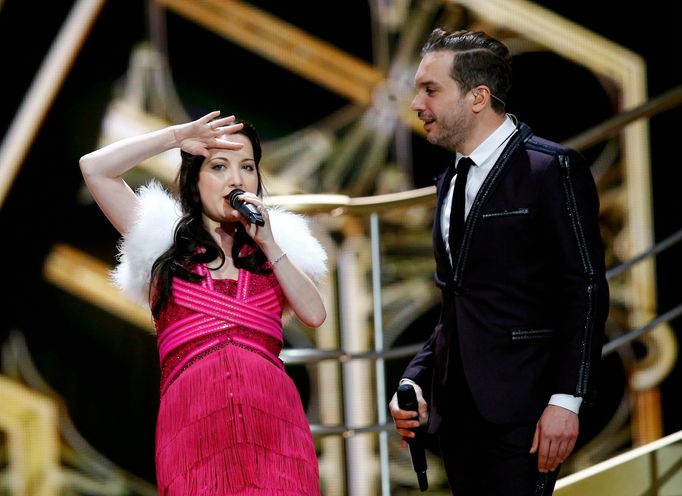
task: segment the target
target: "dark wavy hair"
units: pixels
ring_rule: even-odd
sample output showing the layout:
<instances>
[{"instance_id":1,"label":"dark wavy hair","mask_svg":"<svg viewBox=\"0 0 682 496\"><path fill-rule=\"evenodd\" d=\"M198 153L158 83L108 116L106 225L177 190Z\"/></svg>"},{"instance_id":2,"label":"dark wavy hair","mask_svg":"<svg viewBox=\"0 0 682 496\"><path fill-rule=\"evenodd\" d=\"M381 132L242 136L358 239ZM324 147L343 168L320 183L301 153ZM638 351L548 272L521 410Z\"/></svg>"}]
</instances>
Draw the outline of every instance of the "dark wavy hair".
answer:
<instances>
[{"instance_id":1,"label":"dark wavy hair","mask_svg":"<svg viewBox=\"0 0 682 496\"><path fill-rule=\"evenodd\" d=\"M226 256L222 249L204 227L202 215L203 209L198 184L200 168L206 158L181 151L181 166L176 179L183 214L176 227L172 246L156 260L152 266L150 292L152 314L156 319L172 296L172 279L176 277L192 282L199 282L203 277L192 270L198 265L211 262L217 258L221 258L221 267L225 262ZM266 273L272 270L265 266L266 257L240 224L237 228L231 254L235 267L258 273ZM262 153L259 136L254 126L246 121L237 119L234 123L243 123L243 128L237 133L247 137L253 148L258 182L257 195L261 198L263 190L261 174L259 165Z\"/></svg>"}]
</instances>

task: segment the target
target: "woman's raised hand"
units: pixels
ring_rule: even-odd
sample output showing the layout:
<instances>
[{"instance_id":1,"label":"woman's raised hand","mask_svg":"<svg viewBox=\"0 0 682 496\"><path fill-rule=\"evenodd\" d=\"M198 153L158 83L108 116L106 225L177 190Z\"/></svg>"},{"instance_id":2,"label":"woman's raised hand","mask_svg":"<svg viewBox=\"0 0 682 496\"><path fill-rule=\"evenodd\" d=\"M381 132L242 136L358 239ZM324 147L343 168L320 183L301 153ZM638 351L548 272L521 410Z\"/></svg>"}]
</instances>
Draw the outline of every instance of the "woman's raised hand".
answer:
<instances>
[{"instance_id":1,"label":"woman's raised hand","mask_svg":"<svg viewBox=\"0 0 682 496\"><path fill-rule=\"evenodd\" d=\"M237 150L243 147L243 144L225 139L225 136L236 133L243 128L243 123L233 124L236 116L233 115L217 119L221 111L214 111L194 121L187 123L173 126L174 135L179 147L186 152L195 155L208 156L208 149L213 148L219 148Z\"/></svg>"}]
</instances>

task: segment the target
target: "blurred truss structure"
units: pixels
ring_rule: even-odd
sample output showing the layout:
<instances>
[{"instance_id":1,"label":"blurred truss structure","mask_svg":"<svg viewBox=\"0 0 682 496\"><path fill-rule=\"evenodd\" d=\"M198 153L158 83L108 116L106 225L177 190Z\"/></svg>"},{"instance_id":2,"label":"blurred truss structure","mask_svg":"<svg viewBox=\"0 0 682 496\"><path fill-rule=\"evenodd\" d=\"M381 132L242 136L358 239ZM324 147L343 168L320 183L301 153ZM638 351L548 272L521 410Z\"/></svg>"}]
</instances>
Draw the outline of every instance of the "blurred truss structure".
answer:
<instances>
[{"instance_id":1,"label":"blurred truss structure","mask_svg":"<svg viewBox=\"0 0 682 496\"><path fill-rule=\"evenodd\" d=\"M156 0L151 7L169 10L349 100L349 104L318 122L276 140L264 143L263 167L269 172L272 201L284 195L333 193L344 198L368 197L413 189L411 137L423 132L409 105L420 45L434 26L485 30L505 41L516 55L525 51L550 51L591 70L602 82L616 105L615 112L622 112L646 101L645 64L638 56L550 12L524 0L489 1L485 0L370 0L374 64L369 64L241 0ZM289 329L300 343L323 349L342 348L358 354L373 348L369 245L367 215L349 215L342 208L315 216L328 250L337 286L325 287L325 300L342 325L328 323L312 337L294 326ZM637 122L607 142L592 168L599 189L610 266L627 259L652 245L648 128L646 122ZM432 262L430 230L432 207L420 205L412 209L382 212L382 310L385 328L382 346L389 347L421 316L438 304L438 295L431 282ZM677 346L668 325L662 325L642 340L649 353L643 361L626 352L621 358L628 373L628 391L606 429L566 465L578 469L620 449L625 441L641 444L661 436L661 411L656 389L675 363ZM158 46L142 42L132 51L130 65L103 120L100 145L190 119L174 87L166 56ZM372 433L344 438L324 437L319 440L321 477L325 496L386 493L378 453L386 451L386 439ZM322 424L370 425L381 415L367 406L368 397L359 392L373 390L375 372L370 363L324 363L314 368L316 386L309 417ZM611 282L613 307L608 329L615 335L648 321L656 314L655 275L652 261ZM144 163L126 178L134 186L155 177L170 186L176 175L180 155L173 150ZM63 267L90 264L85 254L57 249L46 265L47 279L68 290L81 286ZM406 452L391 445L391 472L397 481L413 479ZM117 302L111 308L125 308L126 304ZM339 300L347 303L336 309Z\"/></svg>"},{"instance_id":2,"label":"blurred truss structure","mask_svg":"<svg viewBox=\"0 0 682 496\"><path fill-rule=\"evenodd\" d=\"M23 335L20 331L14 330L2 345L1 354L0 397L3 406L0 410L0 426L7 434L8 455L13 458L10 464L4 471L0 471L0 493L21 496L74 496L83 494L103 496L157 496L157 490L154 485L120 468L91 446L73 423L67 409L58 393L52 389L35 367Z\"/></svg>"}]
</instances>

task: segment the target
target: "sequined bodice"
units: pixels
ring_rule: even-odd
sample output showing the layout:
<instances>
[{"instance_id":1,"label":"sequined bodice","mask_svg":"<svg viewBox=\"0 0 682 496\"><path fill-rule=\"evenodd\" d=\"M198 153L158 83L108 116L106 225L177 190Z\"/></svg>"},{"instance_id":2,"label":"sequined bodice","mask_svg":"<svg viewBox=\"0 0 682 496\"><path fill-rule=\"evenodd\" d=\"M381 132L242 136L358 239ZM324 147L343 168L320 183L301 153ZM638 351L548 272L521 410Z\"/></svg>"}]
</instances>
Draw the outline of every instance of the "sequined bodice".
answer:
<instances>
[{"instance_id":1,"label":"sequined bodice","mask_svg":"<svg viewBox=\"0 0 682 496\"><path fill-rule=\"evenodd\" d=\"M170 373L187 357L210 341L215 339L215 334L199 336L184 343L165 359L161 366L161 383L165 384ZM223 331L227 337L240 337L265 349L273 355L278 356L282 348L282 342L268 335L244 326L239 325L233 328ZM159 316L156 322L157 334L174 323L192 316L196 312L189 308L176 304L172 299ZM266 275L250 274L250 285L246 288L247 296L257 295L276 287L278 283L273 273ZM213 279L212 283L214 291L233 297L237 295L239 281L231 279ZM185 369L197 360L216 349L225 345L231 341L225 341L218 347L214 346L204 353L198 353L181 367ZM269 360L273 357L266 356Z\"/></svg>"}]
</instances>

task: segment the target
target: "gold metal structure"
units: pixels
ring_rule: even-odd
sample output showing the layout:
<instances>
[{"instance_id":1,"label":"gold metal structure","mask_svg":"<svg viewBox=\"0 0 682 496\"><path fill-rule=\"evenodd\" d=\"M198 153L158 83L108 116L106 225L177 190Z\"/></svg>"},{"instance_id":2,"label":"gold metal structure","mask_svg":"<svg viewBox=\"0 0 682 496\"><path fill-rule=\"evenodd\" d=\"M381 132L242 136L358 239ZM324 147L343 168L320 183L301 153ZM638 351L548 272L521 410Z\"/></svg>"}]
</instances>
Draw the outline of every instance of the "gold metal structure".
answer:
<instances>
[{"instance_id":1,"label":"gold metal structure","mask_svg":"<svg viewBox=\"0 0 682 496\"><path fill-rule=\"evenodd\" d=\"M105 0L79 0L72 9L26 95L0 147L0 208L1 208L36 134L62 83Z\"/></svg>"},{"instance_id":2,"label":"gold metal structure","mask_svg":"<svg viewBox=\"0 0 682 496\"><path fill-rule=\"evenodd\" d=\"M626 496L638 496L646 494L657 495L678 495L682 486L682 432L677 432L592 466L582 471L558 480L554 493L557 496L613 495Z\"/></svg>"},{"instance_id":3,"label":"gold metal structure","mask_svg":"<svg viewBox=\"0 0 682 496\"><path fill-rule=\"evenodd\" d=\"M403 80L410 75L412 54L401 53L401 64L377 69L247 3L235 0L157 0L157 3L262 56L345 97L354 104L373 109L363 114L362 123L345 140L359 143L384 123L402 121L412 132L421 132L412 113L406 110ZM343 267L338 276L340 296L350 307L337 309L343 329L330 327L317 334L318 347L359 352L372 350L370 290L366 282L371 265L366 255L369 242L365 219L375 211L392 227L401 223L411 229L408 247L421 246L433 203L434 187L394 194L353 197L346 195L280 195L269 202L317 217L319 224L342 236L340 246L329 246L334 267ZM507 36L520 32L527 41L581 65L612 82L619 89L620 117L626 119L629 111L646 103L645 64L641 57L530 2L515 0L492 2L487 0L441 1L417 1L413 13L423 14L419 19L426 27L433 17L434 6L448 5L466 9L474 23ZM616 259L625 260L647 249L653 243L648 127L640 112L637 123L618 124L618 185L607 184L600 192L605 204L611 205L622 221L623 231L614 234ZM102 2L80 0L79 16L68 23L69 36L60 36L19 113L0 150L0 205L35 133ZM107 266L73 247L58 245L46 260L44 276L51 282L103 308L145 330L152 329L148 313L122 298L108 283ZM635 363L629 382L632 393L631 437L636 446L660 438L662 430L658 385L667 375L677 357L677 345L668 325L662 325L643 339L648 351L647 360ZM378 443L371 433L357 442L350 438L344 448L354 454L353 488L346 488L342 479L344 440L330 437L324 439L320 467L327 484L325 494L376 494L378 482L375 454ZM347 364L320 363L317 370L326 401L320 403L321 419L335 425L343 418L356 426L376 421L375 416L352 407L367 398L335 395L339 384L346 381L371 390L373 373L369 363ZM656 316L655 269L652 259L613 283L613 295L627 310L626 326L637 327ZM403 290L430 278L428 264L415 256L411 263L400 265L405 273L415 266L424 269L422 275L385 290L399 306L410 298ZM148 128L159 128L169 122L120 101L111 108L127 116L127 127L142 122ZM386 167L379 149L391 135L383 134L371 156L373 163L369 171L378 177ZM164 163L148 170L168 183L175 173ZM331 170L325 184L335 184L343 164L339 160ZM327 151L310 166L312 170L330 156L335 142L330 138ZM407 236L399 232L384 237L398 246L406 243ZM403 47L414 47L417 31L413 31ZM577 146L590 140L582 135L569 142ZM333 304L337 297L328 287L326 299ZM356 148L341 156L352 162ZM400 263L386 259L386 267ZM376 179L363 177L367 184Z\"/></svg>"},{"instance_id":4,"label":"gold metal structure","mask_svg":"<svg viewBox=\"0 0 682 496\"><path fill-rule=\"evenodd\" d=\"M9 464L2 479L6 483L6 487L0 488L0 492L11 494L15 496L55 496L59 494L60 481L59 444L56 406L50 398L5 377L0 374L0 429L6 435Z\"/></svg>"}]
</instances>

